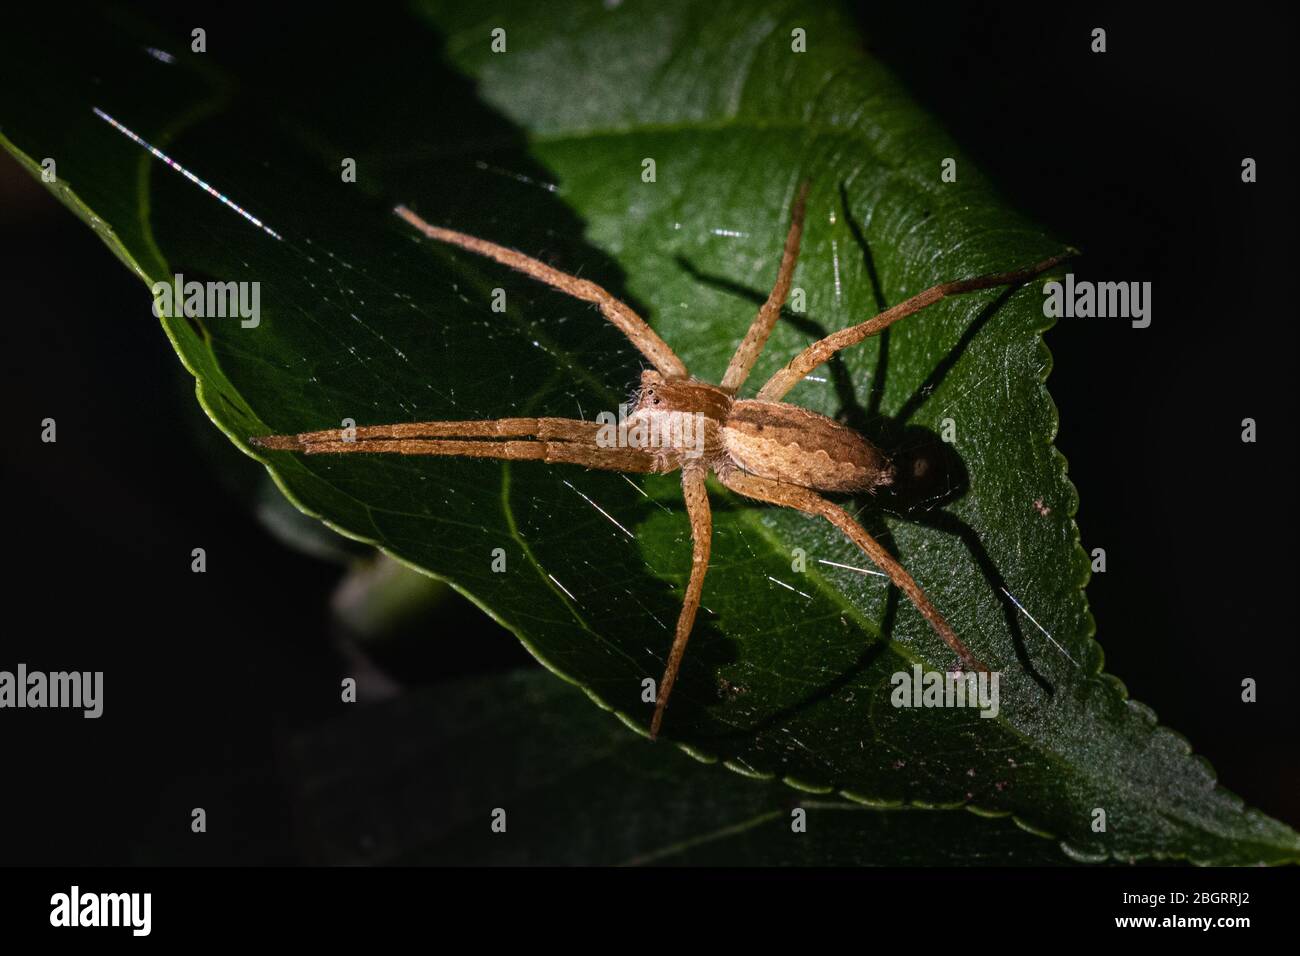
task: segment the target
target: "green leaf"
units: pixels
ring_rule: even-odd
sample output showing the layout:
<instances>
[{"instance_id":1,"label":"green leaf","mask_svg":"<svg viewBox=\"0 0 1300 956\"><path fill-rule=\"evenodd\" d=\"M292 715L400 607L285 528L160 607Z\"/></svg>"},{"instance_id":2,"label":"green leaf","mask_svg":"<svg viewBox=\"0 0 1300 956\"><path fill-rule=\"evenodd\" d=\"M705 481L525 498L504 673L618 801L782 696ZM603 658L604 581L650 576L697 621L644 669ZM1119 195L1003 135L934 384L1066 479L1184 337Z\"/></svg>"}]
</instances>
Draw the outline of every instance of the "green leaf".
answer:
<instances>
[{"instance_id":1,"label":"green leaf","mask_svg":"<svg viewBox=\"0 0 1300 956\"><path fill-rule=\"evenodd\" d=\"M1010 819L986 820L971 814L901 808L877 809L839 798L800 794L776 782L758 783L706 766L674 748L650 746L612 721L596 719L585 696L542 671L446 683L361 708L290 738L285 751L294 785L289 795L300 842L317 863L332 865L769 865L1060 865L1068 862L1055 845L1017 827ZM492 810L505 810L506 839L491 830ZM393 747L375 748L375 739L401 742Z\"/></svg>"},{"instance_id":2,"label":"green leaf","mask_svg":"<svg viewBox=\"0 0 1300 956\"><path fill-rule=\"evenodd\" d=\"M617 408L638 376L640 357L592 309L475 257L421 240L389 212L400 201L437 222L518 248L601 283L645 315L698 376L716 381L774 276L795 184L814 182L798 286L807 310L780 323L747 388L754 389L809 341L942 280L1023 266L1063 247L1009 210L957 148L862 49L862 39L834 7L773 3L672 3L503 5L487 20L461 4L430 5L416 18L368 9L367 31L383 44L356 44L351 19L330 26L342 55L282 42L292 25L213 31L211 53L188 55L188 37L125 24L59 23L57 34L4 38L4 144L37 175L42 157L57 158L56 192L145 281L188 279L261 282L261 321L163 319L210 418L243 449L251 435L364 423L534 415L585 416ZM905 461L929 467L903 494L849 503L908 567L980 659L1002 672L1000 715L986 720L971 710L892 708L890 677L918 665L943 671L953 658L917 613L866 568L867 560L833 530L799 514L752 505L715 490L715 542L704 604L665 726L666 736L741 773L880 806L970 807L1054 836L1078 859L1180 858L1221 864L1300 860L1300 837L1219 787L1210 768L1106 674L1082 591L1089 569L1072 519L1078 500L1052 443L1057 415L1042 384L1050 367L1037 288L948 299L845 354L788 399L853 423ZM277 454L267 460L285 494L335 528L450 582L514 632L539 659L639 730L649 719L640 682L661 675L691 552L675 478L638 479L523 463ZM109 114L265 223L262 229L151 156L92 110ZM941 161L956 158L958 182L940 182ZM494 27L506 29L507 53L490 52ZM791 52L793 29L806 30L808 53ZM357 183L342 182L343 159L357 160ZM507 573L491 571L494 548L507 552ZM490 310L494 288L506 290L507 312ZM644 159L655 159L656 182L643 182Z\"/></svg>"}]
</instances>

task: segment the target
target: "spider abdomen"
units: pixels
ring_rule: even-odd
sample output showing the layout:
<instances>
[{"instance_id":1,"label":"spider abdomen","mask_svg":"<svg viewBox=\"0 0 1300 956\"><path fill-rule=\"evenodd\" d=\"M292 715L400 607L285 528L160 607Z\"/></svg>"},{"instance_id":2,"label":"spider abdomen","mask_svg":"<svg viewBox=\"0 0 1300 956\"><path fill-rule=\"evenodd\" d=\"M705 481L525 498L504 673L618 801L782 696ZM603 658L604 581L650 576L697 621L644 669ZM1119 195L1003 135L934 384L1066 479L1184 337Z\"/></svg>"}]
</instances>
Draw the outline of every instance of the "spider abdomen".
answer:
<instances>
[{"instance_id":1,"label":"spider abdomen","mask_svg":"<svg viewBox=\"0 0 1300 956\"><path fill-rule=\"evenodd\" d=\"M893 468L887 457L858 432L827 417L795 405L755 400L738 400L733 405L722 431L727 455L736 466L754 475L811 489L835 492L872 491L893 481Z\"/></svg>"}]
</instances>

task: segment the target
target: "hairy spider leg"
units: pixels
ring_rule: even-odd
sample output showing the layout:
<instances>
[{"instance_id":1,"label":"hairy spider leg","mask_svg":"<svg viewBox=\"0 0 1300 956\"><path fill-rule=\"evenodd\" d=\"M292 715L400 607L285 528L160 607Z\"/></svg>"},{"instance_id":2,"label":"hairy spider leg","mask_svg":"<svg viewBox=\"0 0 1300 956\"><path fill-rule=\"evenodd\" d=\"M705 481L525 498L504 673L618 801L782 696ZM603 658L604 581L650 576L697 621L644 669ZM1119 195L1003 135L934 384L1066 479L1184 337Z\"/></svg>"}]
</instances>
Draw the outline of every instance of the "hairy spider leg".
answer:
<instances>
[{"instance_id":1,"label":"hairy spider leg","mask_svg":"<svg viewBox=\"0 0 1300 956\"><path fill-rule=\"evenodd\" d=\"M604 315L667 379L686 379L689 375L687 368L678 356L648 324L628 306L597 284L562 272L520 252L467 234L431 225L405 206L398 205L394 210L397 215L428 237L492 259L578 299L596 304Z\"/></svg>"},{"instance_id":2,"label":"hairy spider leg","mask_svg":"<svg viewBox=\"0 0 1300 956\"><path fill-rule=\"evenodd\" d=\"M657 690L656 704L650 727L650 735L653 740L658 735L667 703L676 679L701 601L703 585L710 559L712 532L712 516L705 483L709 468L698 459L691 459L683 464L681 483L692 531L692 564L688 584L676 627L675 635L664 673Z\"/></svg>"},{"instance_id":3,"label":"hairy spider leg","mask_svg":"<svg viewBox=\"0 0 1300 956\"><path fill-rule=\"evenodd\" d=\"M776 280L772 289L730 361L721 383L722 388L734 394L740 389L765 346L788 296L800 249L809 184L806 180L801 185L796 195L791 212L791 220Z\"/></svg>"},{"instance_id":4,"label":"hairy spider leg","mask_svg":"<svg viewBox=\"0 0 1300 956\"><path fill-rule=\"evenodd\" d=\"M604 447L597 442L597 423L559 418L512 418L495 420L422 422L358 427L352 430L338 429L249 438L252 445L270 450L317 454L377 453L488 458L502 460L529 460L580 465L593 469L639 473L650 473L673 470L678 466L674 456L627 447ZM491 438L527 439L496 441Z\"/></svg>"},{"instance_id":5,"label":"hairy spider leg","mask_svg":"<svg viewBox=\"0 0 1300 956\"><path fill-rule=\"evenodd\" d=\"M501 437L529 437L575 441L595 441L600 427L599 423L561 418L505 418L478 420L446 420L361 426L311 431L288 435L268 436L252 440L259 446L279 450L301 450L298 446L356 439L377 439Z\"/></svg>"},{"instance_id":6,"label":"hairy spider leg","mask_svg":"<svg viewBox=\"0 0 1300 956\"><path fill-rule=\"evenodd\" d=\"M1049 258L1024 269L938 284L911 297L864 322L836 332L808 346L764 384L757 396L758 400L780 401L793 386L839 351L877 334L896 322L948 296L993 287L1017 284L1029 280L1077 254L1074 249L1066 253Z\"/></svg>"},{"instance_id":7,"label":"hairy spider leg","mask_svg":"<svg viewBox=\"0 0 1300 956\"><path fill-rule=\"evenodd\" d=\"M908 597L911 602L946 644L958 655L964 666L980 672L987 672L987 668L975 658L913 578L859 523L843 509L809 489L778 482L737 470L720 471L719 478L726 487L746 497L767 503L784 506L826 519L859 547Z\"/></svg>"}]
</instances>

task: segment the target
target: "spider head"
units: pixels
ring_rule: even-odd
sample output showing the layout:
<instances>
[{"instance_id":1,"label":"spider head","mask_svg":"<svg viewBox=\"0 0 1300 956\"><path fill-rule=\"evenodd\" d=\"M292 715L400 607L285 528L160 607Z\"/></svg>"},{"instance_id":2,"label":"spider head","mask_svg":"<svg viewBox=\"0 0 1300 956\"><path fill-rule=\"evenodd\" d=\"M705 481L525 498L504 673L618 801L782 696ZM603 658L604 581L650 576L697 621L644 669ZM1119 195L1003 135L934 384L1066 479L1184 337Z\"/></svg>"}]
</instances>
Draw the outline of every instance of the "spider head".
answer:
<instances>
[{"instance_id":1,"label":"spider head","mask_svg":"<svg viewBox=\"0 0 1300 956\"><path fill-rule=\"evenodd\" d=\"M634 392L630 403L634 411L650 410L657 406L662 406L663 397L660 393L664 382L663 374L655 370L648 369L642 371L639 386Z\"/></svg>"},{"instance_id":2,"label":"spider head","mask_svg":"<svg viewBox=\"0 0 1300 956\"><path fill-rule=\"evenodd\" d=\"M654 370L644 370L641 375L641 381L631 403L634 415L657 416L672 414L700 415L718 422L725 420L732 404L731 396L718 387L693 379L666 378L662 373Z\"/></svg>"},{"instance_id":3,"label":"spider head","mask_svg":"<svg viewBox=\"0 0 1300 956\"><path fill-rule=\"evenodd\" d=\"M665 414L682 410L678 407L682 402L685 383L667 380L658 370L644 370L641 374L640 382L631 399L632 414L644 417L659 417Z\"/></svg>"}]
</instances>

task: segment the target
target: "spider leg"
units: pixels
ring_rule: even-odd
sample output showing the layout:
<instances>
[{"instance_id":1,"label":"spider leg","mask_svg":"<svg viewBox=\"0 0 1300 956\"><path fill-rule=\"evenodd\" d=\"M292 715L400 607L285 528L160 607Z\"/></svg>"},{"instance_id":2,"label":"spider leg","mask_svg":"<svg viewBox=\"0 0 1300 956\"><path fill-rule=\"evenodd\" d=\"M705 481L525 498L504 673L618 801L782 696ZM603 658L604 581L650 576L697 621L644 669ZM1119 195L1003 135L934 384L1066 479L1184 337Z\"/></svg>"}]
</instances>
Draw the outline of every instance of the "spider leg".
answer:
<instances>
[{"instance_id":1,"label":"spider leg","mask_svg":"<svg viewBox=\"0 0 1300 956\"><path fill-rule=\"evenodd\" d=\"M256 438L252 440L257 446L279 450L297 450L300 445L345 441L349 439L377 439L522 437L576 441L595 440L601 426L597 422L559 418L505 418L462 421L446 420L362 426L345 429L338 428Z\"/></svg>"},{"instance_id":2,"label":"spider leg","mask_svg":"<svg viewBox=\"0 0 1300 956\"><path fill-rule=\"evenodd\" d=\"M806 180L800 187L793 204L790 224L776 280L769 296L755 317L747 333L732 358L721 382L721 388L735 394L744 383L768 339L788 295L800 247L809 184Z\"/></svg>"},{"instance_id":3,"label":"spider leg","mask_svg":"<svg viewBox=\"0 0 1300 956\"><path fill-rule=\"evenodd\" d=\"M719 478L726 487L749 498L794 509L825 518L859 547L906 595L939 636L958 656L965 666L980 672L987 672L987 668L973 657L971 653L913 578L857 521L844 510L810 489L774 481L734 469L719 473Z\"/></svg>"},{"instance_id":4,"label":"spider leg","mask_svg":"<svg viewBox=\"0 0 1300 956\"><path fill-rule=\"evenodd\" d=\"M664 472L677 468L677 456L661 451L657 453L629 447L603 446L598 439L598 423L557 418L477 420L473 421L442 421L356 427L351 434L339 429L250 438L250 445L274 451L294 451L306 454L386 454L470 457L574 464L596 469L634 473Z\"/></svg>"},{"instance_id":5,"label":"spider leg","mask_svg":"<svg viewBox=\"0 0 1300 956\"><path fill-rule=\"evenodd\" d=\"M684 600L665 671L658 688L656 704L650 728L651 739L657 737L669 697L672 690L700 603L711 550L712 524L711 511L705 484L708 470L698 459L692 459L682 466L682 487L692 531L692 566Z\"/></svg>"},{"instance_id":6,"label":"spider leg","mask_svg":"<svg viewBox=\"0 0 1300 956\"><path fill-rule=\"evenodd\" d=\"M1024 269L938 284L884 311L870 320L834 333L812 344L800 353L785 367L772 376L758 393L758 400L779 401L803 378L838 352L879 333L897 321L951 295L999 286L1018 284L1046 271L1076 254L1072 251L1049 258Z\"/></svg>"},{"instance_id":7,"label":"spider leg","mask_svg":"<svg viewBox=\"0 0 1300 956\"><path fill-rule=\"evenodd\" d=\"M686 379L689 373L683 362L653 329L628 306L597 284L560 271L522 253L470 235L431 225L407 207L398 205L394 210L397 215L429 238L448 243L494 260L578 299L596 304L607 319L666 377L672 379Z\"/></svg>"}]
</instances>

